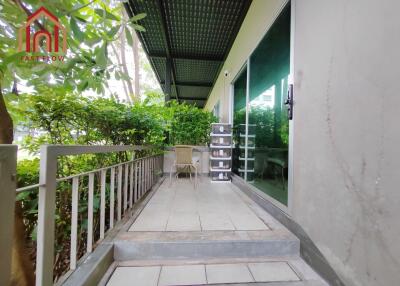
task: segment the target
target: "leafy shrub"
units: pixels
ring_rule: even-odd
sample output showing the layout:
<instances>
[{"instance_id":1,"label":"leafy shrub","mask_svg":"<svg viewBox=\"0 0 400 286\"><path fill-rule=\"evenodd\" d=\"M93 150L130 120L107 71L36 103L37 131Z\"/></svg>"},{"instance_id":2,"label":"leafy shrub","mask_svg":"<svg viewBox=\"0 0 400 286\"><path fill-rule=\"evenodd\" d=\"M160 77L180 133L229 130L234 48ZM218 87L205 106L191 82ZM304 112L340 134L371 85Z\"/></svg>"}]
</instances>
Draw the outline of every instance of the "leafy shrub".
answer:
<instances>
[{"instance_id":1,"label":"leafy shrub","mask_svg":"<svg viewBox=\"0 0 400 286\"><path fill-rule=\"evenodd\" d=\"M171 103L172 115L170 127L170 131L169 144L174 145L182 144L189 145L206 145L210 142L211 123L216 122L216 118L209 112L204 111L193 106L185 104L181 104Z\"/></svg>"},{"instance_id":2,"label":"leafy shrub","mask_svg":"<svg viewBox=\"0 0 400 286\"><path fill-rule=\"evenodd\" d=\"M113 99L97 98L86 98L77 94L68 92L60 88L53 88L31 96L25 94L13 100L11 111L16 125L26 125L35 134L27 136L21 146L33 154L38 154L40 145L49 144L117 145L151 145L161 147L166 144L182 144L205 145L209 142L210 125L215 119L211 113L203 111L193 106L171 102L166 106L153 99L130 106L121 103ZM60 182L57 187L56 196L55 267L54 272L57 277L68 269L69 241L71 214L71 188L69 182ZM115 154L94 154L66 157L60 157L58 163L58 178L80 173L116 163L121 160L128 160L130 154L123 152ZM16 196L22 208L28 243L31 248L32 257L35 258L35 250L38 198L38 188L28 191L22 192ZM78 235L80 239L78 243L78 257L85 252L85 239L87 231L87 177L83 177L81 182L78 219L79 223ZM39 177L39 158L31 160L23 160L19 162L17 167L18 177L18 188L38 183ZM94 233L98 238L99 232L99 209L100 193L94 192ZM99 178L96 173L95 183L98 189ZM144 151L137 156L145 155L149 151Z\"/></svg>"}]
</instances>

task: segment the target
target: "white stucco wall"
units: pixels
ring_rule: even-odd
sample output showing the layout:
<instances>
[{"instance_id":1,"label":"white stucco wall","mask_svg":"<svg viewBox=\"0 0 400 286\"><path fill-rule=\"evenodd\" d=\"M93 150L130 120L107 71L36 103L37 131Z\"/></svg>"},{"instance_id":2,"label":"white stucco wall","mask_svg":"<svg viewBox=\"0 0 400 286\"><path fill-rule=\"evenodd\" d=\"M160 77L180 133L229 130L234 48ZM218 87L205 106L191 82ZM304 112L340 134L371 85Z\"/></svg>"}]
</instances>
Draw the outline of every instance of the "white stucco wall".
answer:
<instances>
[{"instance_id":1,"label":"white stucco wall","mask_svg":"<svg viewBox=\"0 0 400 286\"><path fill-rule=\"evenodd\" d=\"M400 234L400 122L400 97L398 88L400 60L400 23L398 15L400 2L396 0L377 1L373 0L337 0L333 1L304 0L296 1L295 22L295 60L294 167L293 216L306 231L343 279L346 285L400 285L400 245L398 241Z\"/></svg>"},{"instance_id":2,"label":"white stucco wall","mask_svg":"<svg viewBox=\"0 0 400 286\"><path fill-rule=\"evenodd\" d=\"M294 182L291 215L305 230L346 284L352 286L400 285L400 245L398 241L400 234L400 97L398 84L400 73L400 21L397 14L400 9L400 0L377 0L296 0L295 14L294 70L295 90L293 165ZM254 0L237 38L206 105L206 109L210 110L220 98L222 118L227 122L229 111L229 84L268 29L284 1L266 0ZM228 78L224 80L223 70L230 71Z\"/></svg>"}]
</instances>

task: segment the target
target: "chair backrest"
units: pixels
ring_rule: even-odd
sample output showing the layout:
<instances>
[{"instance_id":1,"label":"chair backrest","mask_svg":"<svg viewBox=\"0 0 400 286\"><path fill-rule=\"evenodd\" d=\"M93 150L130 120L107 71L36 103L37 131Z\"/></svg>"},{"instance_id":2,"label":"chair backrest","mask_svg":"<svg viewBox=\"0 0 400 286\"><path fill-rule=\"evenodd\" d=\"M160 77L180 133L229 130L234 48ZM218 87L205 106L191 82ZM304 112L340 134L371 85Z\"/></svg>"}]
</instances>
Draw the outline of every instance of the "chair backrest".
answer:
<instances>
[{"instance_id":1,"label":"chair backrest","mask_svg":"<svg viewBox=\"0 0 400 286\"><path fill-rule=\"evenodd\" d=\"M176 147L175 145L176 164L192 164L192 157L193 147L185 145L177 145Z\"/></svg>"}]
</instances>

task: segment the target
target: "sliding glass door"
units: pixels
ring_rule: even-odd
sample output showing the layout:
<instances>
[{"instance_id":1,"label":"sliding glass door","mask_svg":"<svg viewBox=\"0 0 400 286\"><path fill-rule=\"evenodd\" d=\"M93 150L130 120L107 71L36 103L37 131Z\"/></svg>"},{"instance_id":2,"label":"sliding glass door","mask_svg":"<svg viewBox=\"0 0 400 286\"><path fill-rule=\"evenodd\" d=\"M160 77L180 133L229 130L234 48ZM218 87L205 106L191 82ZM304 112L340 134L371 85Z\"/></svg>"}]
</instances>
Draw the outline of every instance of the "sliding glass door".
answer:
<instances>
[{"instance_id":1,"label":"sliding glass door","mask_svg":"<svg viewBox=\"0 0 400 286\"><path fill-rule=\"evenodd\" d=\"M265 193L282 204L287 206L288 202L288 150L289 128L287 112L284 102L288 91L288 79L290 71L290 2L284 9L251 55L245 68L234 83L234 113L235 146L233 166L234 172Z\"/></svg>"}]
</instances>

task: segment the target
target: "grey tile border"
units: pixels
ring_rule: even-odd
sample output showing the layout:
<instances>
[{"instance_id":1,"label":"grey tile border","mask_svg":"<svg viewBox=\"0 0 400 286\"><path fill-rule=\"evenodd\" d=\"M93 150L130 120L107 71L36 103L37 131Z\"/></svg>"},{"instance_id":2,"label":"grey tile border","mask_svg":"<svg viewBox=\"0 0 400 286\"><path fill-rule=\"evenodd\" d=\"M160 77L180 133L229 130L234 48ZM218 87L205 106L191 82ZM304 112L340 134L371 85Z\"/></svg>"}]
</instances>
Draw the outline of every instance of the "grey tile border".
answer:
<instances>
[{"instance_id":1,"label":"grey tile border","mask_svg":"<svg viewBox=\"0 0 400 286\"><path fill-rule=\"evenodd\" d=\"M85 286L98 285L113 262L113 244L100 244L94 251L94 252L85 259L78 267L66 280L62 285L65 286L73 286L80 285Z\"/></svg>"},{"instance_id":2,"label":"grey tile border","mask_svg":"<svg viewBox=\"0 0 400 286\"><path fill-rule=\"evenodd\" d=\"M160 276L158 284L159 286L166 285L202 285L207 283L205 268L205 265L201 264L195 265L177 265L173 266L169 265L163 265L161 269Z\"/></svg>"},{"instance_id":3,"label":"grey tile border","mask_svg":"<svg viewBox=\"0 0 400 286\"><path fill-rule=\"evenodd\" d=\"M157 286L158 284L161 270L161 266L152 266L148 267L116 267L113 273L108 281L106 285L111 286L134 285L131 283L140 284L138 285Z\"/></svg>"},{"instance_id":4,"label":"grey tile border","mask_svg":"<svg viewBox=\"0 0 400 286\"><path fill-rule=\"evenodd\" d=\"M232 183L238 187L243 192L247 195L261 207L299 238L300 242L300 255L314 270L332 286L345 286L345 285L326 259L314 243L301 226L297 223L289 216L275 205L259 195L255 192L252 189L243 179L233 174L232 177Z\"/></svg>"},{"instance_id":5,"label":"grey tile border","mask_svg":"<svg viewBox=\"0 0 400 286\"><path fill-rule=\"evenodd\" d=\"M290 266L287 262L265 262L249 263L247 264L256 282L286 282L299 281L301 280L297 274Z\"/></svg>"},{"instance_id":6,"label":"grey tile border","mask_svg":"<svg viewBox=\"0 0 400 286\"><path fill-rule=\"evenodd\" d=\"M209 283L237 283L235 282L244 283L255 282L255 281L246 263L238 263L234 264L206 264L206 271ZM229 276L226 274L230 274Z\"/></svg>"}]
</instances>

